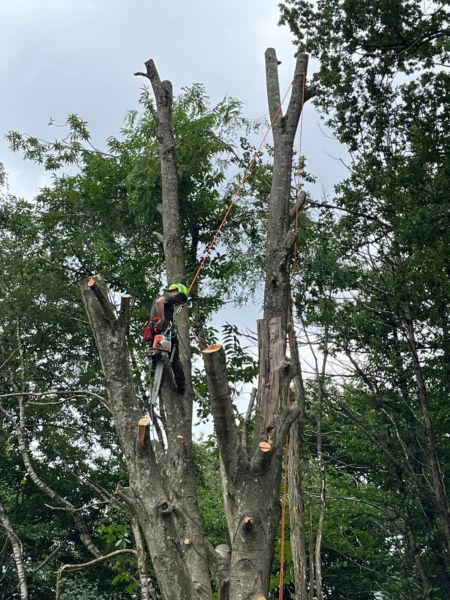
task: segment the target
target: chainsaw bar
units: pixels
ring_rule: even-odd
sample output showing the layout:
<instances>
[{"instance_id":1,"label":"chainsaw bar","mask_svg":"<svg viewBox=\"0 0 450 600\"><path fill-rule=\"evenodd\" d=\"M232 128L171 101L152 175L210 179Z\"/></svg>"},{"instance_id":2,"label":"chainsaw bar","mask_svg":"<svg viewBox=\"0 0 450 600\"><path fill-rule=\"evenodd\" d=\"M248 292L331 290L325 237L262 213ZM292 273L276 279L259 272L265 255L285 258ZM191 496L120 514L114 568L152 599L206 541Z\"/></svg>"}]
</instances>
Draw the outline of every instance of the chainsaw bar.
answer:
<instances>
[{"instance_id":1,"label":"chainsaw bar","mask_svg":"<svg viewBox=\"0 0 450 600\"><path fill-rule=\"evenodd\" d=\"M159 393L161 385L163 372L163 362L160 358L156 365L150 401L153 406L156 406Z\"/></svg>"}]
</instances>

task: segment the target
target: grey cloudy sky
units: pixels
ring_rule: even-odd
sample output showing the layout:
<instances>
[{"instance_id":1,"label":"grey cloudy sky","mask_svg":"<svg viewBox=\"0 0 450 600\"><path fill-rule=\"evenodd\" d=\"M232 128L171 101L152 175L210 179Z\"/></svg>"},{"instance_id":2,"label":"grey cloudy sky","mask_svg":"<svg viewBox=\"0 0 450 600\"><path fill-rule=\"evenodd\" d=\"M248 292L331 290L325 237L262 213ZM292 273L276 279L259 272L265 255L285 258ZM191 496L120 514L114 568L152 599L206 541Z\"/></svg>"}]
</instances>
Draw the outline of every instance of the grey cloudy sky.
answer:
<instances>
[{"instance_id":1,"label":"grey cloudy sky","mask_svg":"<svg viewBox=\"0 0 450 600\"><path fill-rule=\"evenodd\" d=\"M171 0L166 2L154 0L0 0L0 79L3 83L0 98L0 159L7 171L11 193L31 197L49 176L9 151L3 135L9 130L16 130L52 140L59 131L48 127L49 117L62 124L69 113L75 113L88 121L95 143L101 147L107 137L119 133L126 111L135 107L144 79L132 76L134 72L144 69L144 61L153 57L162 78L172 80L175 92L195 82L202 82L214 103L229 94L243 101L246 117L267 116L265 85L264 50L270 46L274 47L281 62L280 81L282 92L288 88L293 74L294 51L289 30L277 26L278 16L277 0ZM333 186L344 174L342 166L332 156L343 156L338 144L325 135L313 107L307 105L304 118L302 150L307 157L309 168L319 179L315 194L331 193Z\"/></svg>"}]
</instances>

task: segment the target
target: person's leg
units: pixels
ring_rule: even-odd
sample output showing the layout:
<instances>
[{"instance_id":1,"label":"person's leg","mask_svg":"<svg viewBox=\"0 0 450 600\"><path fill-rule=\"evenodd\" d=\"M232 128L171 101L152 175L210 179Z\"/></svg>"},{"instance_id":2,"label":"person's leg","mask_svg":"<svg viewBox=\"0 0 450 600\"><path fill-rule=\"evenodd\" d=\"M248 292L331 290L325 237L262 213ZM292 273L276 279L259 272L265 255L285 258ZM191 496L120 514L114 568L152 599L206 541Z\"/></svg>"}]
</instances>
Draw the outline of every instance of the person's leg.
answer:
<instances>
[{"instance_id":1,"label":"person's leg","mask_svg":"<svg viewBox=\"0 0 450 600\"><path fill-rule=\"evenodd\" d=\"M172 362L172 369L174 376L175 383L178 393L183 394L185 391L185 377L183 368L180 360L178 343L175 342L175 348L173 357Z\"/></svg>"},{"instance_id":2,"label":"person's leg","mask_svg":"<svg viewBox=\"0 0 450 600\"><path fill-rule=\"evenodd\" d=\"M153 341L155 336L158 332L157 328L155 325L155 321L151 319L150 324L151 338L149 343L150 353L151 354L150 359L151 368L150 373L151 378L153 379L155 373L156 365L159 354L153 351Z\"/></svg>"}]
</instances>

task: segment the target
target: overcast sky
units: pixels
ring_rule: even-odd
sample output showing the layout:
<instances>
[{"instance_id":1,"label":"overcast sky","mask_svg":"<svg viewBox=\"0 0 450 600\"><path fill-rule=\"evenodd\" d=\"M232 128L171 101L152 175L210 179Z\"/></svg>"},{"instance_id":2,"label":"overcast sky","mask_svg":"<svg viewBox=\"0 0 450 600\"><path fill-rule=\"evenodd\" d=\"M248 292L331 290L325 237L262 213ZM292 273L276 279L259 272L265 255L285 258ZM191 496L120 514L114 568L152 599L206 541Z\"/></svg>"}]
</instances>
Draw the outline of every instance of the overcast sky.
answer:
<instances>
[{"instance_id":1,"label":"overcast sky","mask_svg":"<svg viewBox=\"0 0 450 600\"><path fill-rule=\"evenodd\" d=\"M274 47L282 64L280 68L281 94L287 89L293 76L294 51L289 30L278 27L277 0L110 0L0 0L0 79L2 86L0 97L0 159L7 171L11 193L31 197L46 180L47 175L8 149L3 135L11 129L48 139L54 139L59 131L47 127L50 117L62 124L69 113L76 113L88 122L96 145L101 147L108 136L118 134L127 110L135 108L144 79L132 76L135 71L144 70L144 63L149 57L154 59L161 77L172 81L175 93L195 82L203 83L213 102L218 102L227 94L244 102L244 114L249 117L267 116L264 52L267 47ZM309 169L318 177L317 194L332 193L333 185L344 175L342 166L333 157L343 155L339 145L327 136L313 107L308 105L304 117L302 149L308 160Z\"/></svg>"}]
</instances>

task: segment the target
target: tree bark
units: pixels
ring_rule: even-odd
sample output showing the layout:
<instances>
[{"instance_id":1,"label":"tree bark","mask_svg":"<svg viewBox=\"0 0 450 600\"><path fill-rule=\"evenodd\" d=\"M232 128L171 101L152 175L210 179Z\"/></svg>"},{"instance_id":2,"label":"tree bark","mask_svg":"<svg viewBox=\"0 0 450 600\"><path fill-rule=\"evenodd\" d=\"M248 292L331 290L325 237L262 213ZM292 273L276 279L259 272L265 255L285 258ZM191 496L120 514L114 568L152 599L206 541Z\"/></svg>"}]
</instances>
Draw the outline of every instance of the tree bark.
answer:
<instances>
[{"instance_id":1,"label":"tree bark","mask_svg":"<svg viewBox=\"0 0 450 600\"><path fill-rule=\"evenodd\" d=\"M2 504L0 502L0 524L5 530L8 538L11 544L18 577L18 586L21 600L28 600L28 591L23 558L22 545L10 522L8 517L3 508Z\"/></svg>"}]
</instances>

